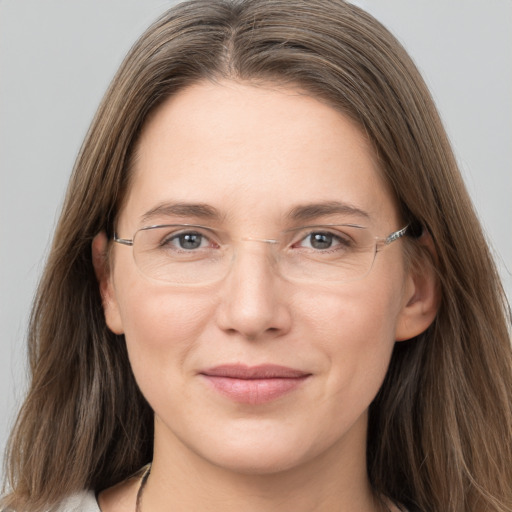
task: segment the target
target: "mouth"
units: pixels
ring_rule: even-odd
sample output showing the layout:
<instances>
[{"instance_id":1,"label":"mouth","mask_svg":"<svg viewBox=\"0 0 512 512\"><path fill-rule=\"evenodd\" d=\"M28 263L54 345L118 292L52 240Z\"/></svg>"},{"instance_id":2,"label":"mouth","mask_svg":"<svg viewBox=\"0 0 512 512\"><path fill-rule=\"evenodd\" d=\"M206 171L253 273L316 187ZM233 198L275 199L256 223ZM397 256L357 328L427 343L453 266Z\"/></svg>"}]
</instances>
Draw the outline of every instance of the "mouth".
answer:
<instances>
[{"instance_id":1,"label":"mouth","mask_svg":"<svg viewBox=\"0 0 512 512\"><path fill-rule=\"evenodd\" d=\"M266 403L277 399L293 391L302 385L312 374L289 367L269 364L256 366L248 366L240 364L218 366L204 370L199 373L215 391L235 402L253 405Z\"/></svg>"}]
</instances>

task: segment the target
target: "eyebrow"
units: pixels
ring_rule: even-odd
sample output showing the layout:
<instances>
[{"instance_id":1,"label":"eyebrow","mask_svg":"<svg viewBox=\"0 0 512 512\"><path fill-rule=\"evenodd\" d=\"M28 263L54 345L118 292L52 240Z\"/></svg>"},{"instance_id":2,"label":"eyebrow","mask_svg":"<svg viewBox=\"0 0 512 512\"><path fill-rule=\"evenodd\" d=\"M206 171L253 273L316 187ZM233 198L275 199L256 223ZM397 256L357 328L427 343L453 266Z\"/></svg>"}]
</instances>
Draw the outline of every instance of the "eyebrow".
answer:
<instances>
[{"instance_id":1,"label":"eyebrow","mask_svg":"<svg viewBox=\"0 0 512 512\"><path fill-rule=\"evenodd\" d=\"M222 216L218 210L214 207L205 203L187 203L180 202L176 203L162 203L144 213L141 217L141 222L145 224L150 222L157 217L183 217L181 218L193 217L204 220L220 220ZM370 219L370 215L363 210L352 205L346 203L335 201L328 201L330 202L315 203L296 206L287 214L288 218L294 221L309 221L319 217L333 215L357 216L366 220Z\"/></svg>"},{"instance_id":2,"label":"eyebrow","mask_svg":"<svg viewBox=\"0 0 512 512\"><path fill-rule=\"evenodd\" d=\"M143 224L151 221L155 218L164 216L171 217L195 217L200 219L213 220L218 220L221 216L218 210L212 206L204 203L162 203L144 213L141 217L141 221Z\"/></svg>"},{"instance_id":3,"label":"eyebrow","mask_svg":"<svg viewBox=\"0 0 512 512\"><path fill-rule=\"evenodd\" d=\"M325 216L338 214L352 216L356 216L366 220L370 219L370 215L365 211L352 205L346 203L335 201L330 201L328 202L316 203L297 206L290 211L288 215L289 218L295 221L309 221L315 218Z\"/></svg>"}]
</instances>

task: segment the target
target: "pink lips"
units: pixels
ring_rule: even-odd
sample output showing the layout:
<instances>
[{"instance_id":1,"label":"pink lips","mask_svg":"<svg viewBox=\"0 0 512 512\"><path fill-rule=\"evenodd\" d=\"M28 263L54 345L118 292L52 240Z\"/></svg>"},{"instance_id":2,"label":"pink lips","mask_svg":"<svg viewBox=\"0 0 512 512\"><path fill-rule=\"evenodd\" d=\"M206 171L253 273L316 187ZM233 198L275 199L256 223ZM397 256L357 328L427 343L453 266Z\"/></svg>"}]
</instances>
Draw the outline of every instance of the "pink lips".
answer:
<instances>
[{"instance_id":1,"label":"pink lips","mask_svg":"<svg viewBox=\"0 0 512 512\"><path fill-rule=\"evenodd\" d=\"M214 389L234 401L253 405L266 403L278 398L297 388L311 375L302 371L277 365L263 365L251 367L239 364L233 365L222 365L204 370L200 373Z\"/></svg>"}]
</instances>

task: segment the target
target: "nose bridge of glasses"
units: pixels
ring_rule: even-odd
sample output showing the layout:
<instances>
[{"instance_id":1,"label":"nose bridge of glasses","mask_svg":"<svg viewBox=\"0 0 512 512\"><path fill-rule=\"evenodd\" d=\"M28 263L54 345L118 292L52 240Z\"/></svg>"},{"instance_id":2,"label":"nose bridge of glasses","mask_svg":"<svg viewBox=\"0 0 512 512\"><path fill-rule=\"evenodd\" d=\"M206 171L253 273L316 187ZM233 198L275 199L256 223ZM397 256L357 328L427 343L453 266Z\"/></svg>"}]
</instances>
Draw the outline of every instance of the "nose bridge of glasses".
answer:
<instances>
[{"instance_id":1,"label":"nose bridge of glasses","mask_svg":"<svg viewBox=\"0 0 512 512\"><path fill-rule=\"evenodd\" d=\"M270 244L278 244L280 240L274 239L259 238L253 237L245 236L239 239L242 241L254 242L258 242Z\"/></svg>"},{"instance_id":2,"label":"nose bridge of glasses","mask_svg":"<svg viewBox=\"0 0 512 512\"><path fill-rule=\"evenodd\" d=\"M236 252L240 255L239 251L242 246L243 245L244 249L243 252L246 253L261 254L261 250L257 247L262 247L261 244L267 245L270 250L262 251L266 256L267 261L274 265L275 265L280 258L279 254L282 248L282 241L277 239L267 238L263 238L248 236L243 236L238 239L239 242L243 242L246 244L241 244ZM249 244L252 242L256 242L256 244Z\"/></svg>"},{"instance_id":3,"label":"nose bridge of glasses","mask_svg":"<svg viewBox=\"0 0 512 512\"><path fill-rule=\"evenodd\" d=\"M278 254L280 245L280 241L276 239L252 237L250 236L242 236L235 241L240 242L244 243L234 243L234 252L232 253L231 266L241 266L246 268L247 263L252 270L254 270L259 267L266 273L269 271L279 273L276 266L278 263L279 258ZM271 250L264 250L263 244L267 245ZM256 244L247 244L247 242L256 242Z\"/></svg>"}]
</instances>

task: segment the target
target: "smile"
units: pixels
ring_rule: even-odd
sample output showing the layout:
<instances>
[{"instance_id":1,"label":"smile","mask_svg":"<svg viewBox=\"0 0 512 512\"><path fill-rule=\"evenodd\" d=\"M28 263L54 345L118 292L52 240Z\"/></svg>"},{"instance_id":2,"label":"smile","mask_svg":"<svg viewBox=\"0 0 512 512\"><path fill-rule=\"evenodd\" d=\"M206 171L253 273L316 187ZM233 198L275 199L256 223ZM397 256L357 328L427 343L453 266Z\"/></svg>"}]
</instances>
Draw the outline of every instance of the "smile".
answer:
<instances>
[{"instance_id":1,"label":"smile","mask_svg":"<svg viewBox=\"0 0 512 512\"><path fill-rule=\"evenodd\" d=\"M235 402L253 405L266 403L281 397L299 387L311 374L291 368L277 365L263 365L250 367L244 365L237 364L233 365L222 365L199 372L213 389Z\"/></svg>"}]
</instances>

